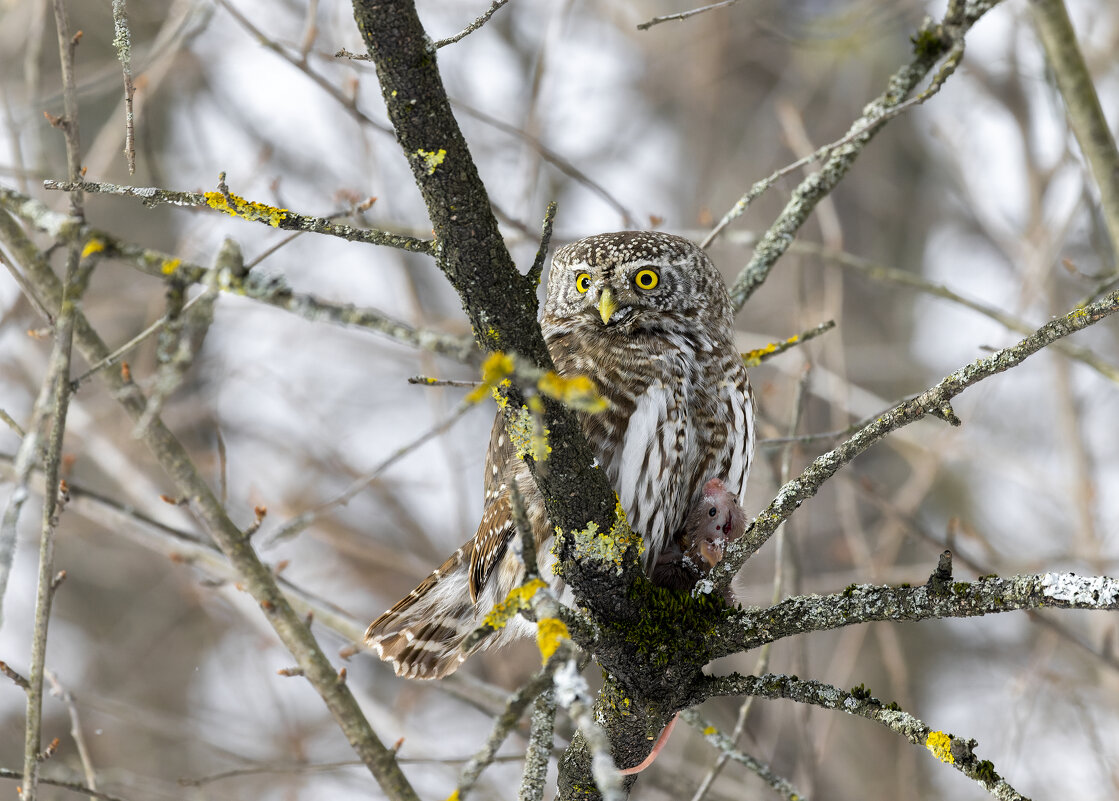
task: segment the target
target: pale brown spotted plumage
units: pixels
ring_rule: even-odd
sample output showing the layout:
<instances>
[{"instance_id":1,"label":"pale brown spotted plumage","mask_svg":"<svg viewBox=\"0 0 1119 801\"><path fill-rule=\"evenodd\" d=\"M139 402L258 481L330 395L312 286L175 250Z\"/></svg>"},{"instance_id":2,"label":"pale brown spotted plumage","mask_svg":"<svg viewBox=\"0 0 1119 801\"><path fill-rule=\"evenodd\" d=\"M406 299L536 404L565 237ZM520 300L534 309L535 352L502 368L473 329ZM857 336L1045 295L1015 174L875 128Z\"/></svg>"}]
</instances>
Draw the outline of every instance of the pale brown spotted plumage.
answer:
<instances>
[{"instance_id":1,"label":"pale brown spotted plumage","mask_svg":"<svg viewBox=\"0 0 1119 801\"><path fill-rule=\"evenodd\" d=\"M745 488L754 440L752 399L744 367L732 339L733 309L721 276L702 250L685 239L657 232L621 232L590 237L561 248L553 258L541 327L558 372L589 375L611 406L600 414L580 413L584 433L625 508L631 527L645 537L645 568L651 575L662 551L683 531L689 511L701 500L706 480L718 476L730 498L740 499ZM365 641L402 676L433 679L454 671L465 658L458 646L491 607L521 580L520 542L512 527L509 488L514 478L522 492L544 574L550 577L549 555L552 532L541 497L526 467L509 445L498 414L487 453L484 513L476 535L412 592L369 626ZM519 618L485 643L491 646L532 629Z\"/></svg>"}]
</instances>

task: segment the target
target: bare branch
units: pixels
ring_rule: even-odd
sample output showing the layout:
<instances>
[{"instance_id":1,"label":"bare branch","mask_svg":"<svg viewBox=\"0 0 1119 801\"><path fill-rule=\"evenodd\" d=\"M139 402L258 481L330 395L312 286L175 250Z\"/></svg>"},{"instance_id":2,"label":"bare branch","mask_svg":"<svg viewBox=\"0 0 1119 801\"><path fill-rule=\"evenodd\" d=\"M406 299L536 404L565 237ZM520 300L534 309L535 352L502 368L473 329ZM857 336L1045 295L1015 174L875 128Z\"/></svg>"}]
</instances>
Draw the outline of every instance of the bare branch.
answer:
<instances>
[{"instance_id":1,"label":"bare branch","mask_svg":"<svg viewBox=\"0 0 1119 801\"><path fill-rule=\"evenodd\" d=\"M769 765L737 749L734 740L721 732L703 717L694 709L689 709L679 713L683 719L702 733L705 739L719 750L721 758L734 760L745 766L788 801L808 801L807 796L800 792L785 778L776 774Z\"/></svg>"},{"instance_id":2,"label":"bare branch","mask_svg":"<svg viewBox=\"0 0 1119 801\"><path fill-rule=\"evenodd\" d=\"M991 762L978 759L974 752L978 744L973 740L964 740L931 728L920 720L903 711L894 703L886 704L875 698L862 686L846 691L820 682L781 675L746 676L736 675L708 679L702 694L706 697L729 695L748 695L771 699L786 698L800 702L860 716L881 723L916 745L927 747L937 759L950 765L971 778L1000 801L1029 801L997 774Z\"/></svg>"},{"instance_id":3,"label":"bare branch","mask_svg":"<svg viewBox=\"0 0 1119 801\"><path fill-rule=\"evenodd\" d=\"M78 751L79 757L88 787L95 791L98 789L96 777L87 743L81 725L80 716L73 696L58 680L54 673L48 670L46 676L51 685L51 694L61 699L67 708L71 723L71 736Z\"/></svg>"},{"instance_id":4,"label":"bare branch","mask_svg":"<svg viewBox=\"0 0 1119 801\"><path fill-rule=\"evenodd\" d=\"M126 801L117 796L102 792L77 782L64 781L41 776L37 779L39 783L58 787L105 801ZM10 769L0 768L0 778L15 780L23 780L24 774Z\"/></svg>"},{"instance_id":5,"label":"bare branch","mask_svg":"<svg viewBox=\"0 0 1119 801\"><path fill-rule=\"evenodd\" d=\"M985 316L1018 333L1027 334L1035 330L1035 326L998 308L976 301L961 295L946 286L929 281L914 273L874 262L849 253L806 242L795 242L791 249L797 252L814 255L840 266L857 272L873 280L905 287L955 303ZM1064 342L1055 342L1051 347L1055 351L1090 367L1109 380L1119 383L1119 368L1104 360L1090 350Z\"/></svg>"},{"instance_id":6,"label":"bare branch","mask_svg":"<svg viewBox=\"0 0 1119 801\"><path fill-rule=\"evenodd\" d=\"M683 20L702 13L716 9L731 6L737 3L739 0L719 0L721 1L694 9L653 18L646 22L637 25L638 30L646 30L658 24L669 21Z\"/></svg>"},{"instance_id":7,"label":"bare branch","mask_svg":"<svg viewBox=\"0 0 1119 801\"><path fill-rule=\"evenodd\" d=\"M112 10L114 22L114 37L113 41L122 69L125 93L125 139L124 152L127 161L129 176L135 173L135 141L133 99L135 90L132 77L131 56L131 39L125 6L127 0L112 0Z\"/></svg>"},{"instance_id":8,"label":"bare branch","mask_svg":"<svg viewBox=\"0 0 1119 801\"><path fill-rule=\"evenodd\" d=\"M166 190L154 187L135 187L96 182L78 181L63 182L48 180L43 182L43 187L48 190L77 191L106 194L137 198L150 206L163 204L199 208L206 208L279 229L319 233L347 240L387 246L413 252L431 255L433 251L433 242L379 230L358 228L336 223L328 219L304 215L284 209L248 200L231 193L219 191L200 193Z\"/></svg>"},{"instance_id":9,"label":"bare branch","mask_svg":"<svg viewBox=\"0 0 1119 801\"><path fill-rule=\"evenodd\" d=\"M749 649L795 634L836 629L849 625L883 620L910 621L958 617L969 617L1046 607L1051 608L1119 610L1119 579L1104 577L1085 577L1061 573L1045 573L1004 578L988 577L975 582L952 582L935 575L930 583L919 587L901 586L852 585L841 593L793 597L766 609L735 612L720 628L719 643L714 652L717 657Z\"/></svg>"},{"instance_id":10,"label":"bare branch","mask_svg":"<svg viewBox=\"0 0 1119 801\"><path fill-rule=\"evenodd\" d=\"M525 763L517 801L542 801L548 767L550 763L554 732L556 712L556 699L553 691L549 689L536 698L531 716L530 737L524 759Z\"/></svg>"},{"instance_id":11,"label":"bare branch","mask_svg":"<svg viewBox=\"0 0 1119 801\"><path fill-rule=\"evenodd\" d=\"M843 466L891 432L931 414L953 419L950 400L973 384L1016 366L1033 354L1061 338L1087 327L1119 310L1119 290L1085 308L1080 308L1047 323L1017 344L975 361L946 377L940 382L914 398L900 403L864 427L838 447L816 458L798 478L785 484L772 502L756 519L750 530L728 548L726 557L709 574L711 589L725 587L744 562L765 543L780 524L805 500L815 495L821 485Z\"/></svg>"},{"instance_id":12,"label":"bare branch","mask_svg":"<svg viewBox=\"0 0 1119 801\"><path fill-rule=\"evenodd\" d=\"M529 705L544 692L551 688L555 672L573 656L574 644L567 640L567 645L553 655L544 668L536 673L508 698L505 709L495 722L490 734L481 750L463 766L457 785L455 798L464 801L473 789L485 768L495 760L497 750L513 730Z\"/></svg>"},{"instance_id":13,"label":"bare branch","mask_svg":"<svg viewBox=\"0 0 1119 801\"><path fill-rule=\"evenodd\" d=\"M10 667L6 662L0 661L0 673L2 673L14 682L17 686L26 691L30 690L30 685L26 678Z\"/></svg>"},{"instance_id":14,"label":"bare branch","mask_svg":"<svg viewBox=\"0 0 1119 801\"><path fill-rule=\"evenodd\" d=\"M246 279L226 273L216 277L218 287L276 307L312 321L325 321L338 325L366 328L408 345L441 354L460 361L470 362L478 352L470 339L412 327L377 310L327 302L310 295L295 293L279 279L258 279L250 273ZM68 241L85 242L85 250L96 249L104 256L124 260L146 274L165 280L171 277L185 284L208 283L212 280L209 269L163 252L125 242L107 232L77 223L71 218L52 211L39 202L0 186L0 203L41 231ZM20 261L35 260L37 250L7 214L0 214L0 238L18 252ZM114 357L106 360L106 365L116 363Z\"/></svg>"},{"instance_id":15,"label":"bare branch","mask_svg":"<svg viewBox=\"0 0 1119 801\"><path fill-rule=\"evenodd\" d=\"M358 121L383 133L392 133L391 129L369 116L357 106L355 98L346 95L326 78L313 70L303 55L296 56L267 36L231 3L226 0L216 0L222 7L263 46L271 50L302 72L334 99L352 116Z\"/></svg>"},{"instance_id":16,"label":"bare branch","mask_svg":"<svg viewBox=\"0 0 1119 801\"><path fill-rule=\"evenodd\" d=\"M1030 7L1046 57L1068 111L1068 121L1093 174L1100 194L1100 210L1111 241L1113 266L1119 279L1119 266L1114 263L1119 250L1119 151L1103 111L1063 0L1031 0Z\"/></svg>"},{"instance_id":17,"label":"bare branch","mask_svg":"<svg viewBox=\"0 0 1119 801\"><path fill-rule=\"evenodd\" d=\"M296 536L313 524L323 515L341 506L345 506L349 501L378 478L386 470L398 461L424 444L447 430L475 405L474 400L467 400L459 405L450 415L409 442L395 450L362 477L354 481L341 493L332 499L320 504L288 521L269 537L264 547L269 547Z\"/></svg>"},{"instance_id":18,"label":"bare branch","mask_svg":"<svg viewBox=\"0 0 1119 801\"><path fill-rule=\"evenodd\" d=\"M280 588L271 568L260 560L241 530L236 527L210 488L198 473L185 448L159 418L155 416L143 434L143 441L173 480L181 497L190 499L191 509L238 572L240 583L255 599L268 622L305 672L307 679L321 696L353 748L389 797L397 801L416 801L415 792L397 764L394 753L382 743L365 717L348 687L323 653L304 619L297 614ZM111 396L120 402L135 423L145 414L147 403L138 387L114 371L102 371L99 376L106 382ZM90 364L105 359L109 351L81 313L74 309L74 341ZM63 292L57 278L40 258L24 265L29 279L39 293L51 303L59 303Z\"/></svg>"},{"instance_id":19,"label":"bare branch","mask_svg":"<svg viewBox=\"0 0 1119 801\"><path fill-rule=\"evenodd\" d=\"M485 24L496 11L510 1L508 0L494 0L490 7L481 15L470 23L459 33L447 38L436 41L433 45L437 48L441 48L459 41L471 33L477 30Z\"/></svg>"},{"instance_id":20,"label":"bare branch","mask_svg":"<svg viewBox=\"0 0 1119 801\"><path fill-rule=\"evenodd\" d=\"M71 392L70 375L72 346L79 312L77 308L75 279L80 261L80 249L77 242L68 246L64 281L51 298L38 287L35 293L44 299L44 306L58 308L52 351L41 395L50 394L49 406L44 407L44 416L49 422L49 434L44 459L45 488L40 539L37 592L26 705L22 800L33 801L38 797L39 766L41 761L43 688L47 639L50 615L55 588L54 563L54 535L61 509L60 479L63 441ZM76 181L81 173L80 139L73 59L80 33L71 36L68 15L63 0L53 0L63 83L64 117L59 123L65 137L69 178ZM70 214L79 219L83 217L82 193L77 191L70 194Z\"/></svg>"},{"instance_id":21,"label":"bare branch","mask_svg":"<svg viewBox=\"0 0 1119 801\"><path fill-rule=\"evenodd\" d=\"M851 126L844 144L834 149L821 169L804 179L794 192L782 213L761 239L750 262L740 273L731 289L732 300L739 309L766 278L773 265L787 249L795 234L821 199L831 192L853 165L855 160L872 138L906 101L907 97L943 57L944 63L925 91L915 100L919 102L935 93L955 68L962 56L964 36L974 23L999 0L980 0L972 3L952 3L943 21L937 24L928 19L915 36L915 58L893 74L884 93L867 105L862 115ZM736 215L735 210L753 198L748 192L715 228L704 244L708 243Z\"/></svg>"},{"instance_id":22,"label":"bare branch","mask_svg":"<svg viewBox=\"0 0 1119 801\"><path fill-rule=\"evenodd\" d=\"M758 366L763 362L784 352L807 342L834 328L836 324L834 320L829 320L799 334L778 342L771 343L761 348L754 349L741 355L747 367Z\"/></svg>"}]
</instances>

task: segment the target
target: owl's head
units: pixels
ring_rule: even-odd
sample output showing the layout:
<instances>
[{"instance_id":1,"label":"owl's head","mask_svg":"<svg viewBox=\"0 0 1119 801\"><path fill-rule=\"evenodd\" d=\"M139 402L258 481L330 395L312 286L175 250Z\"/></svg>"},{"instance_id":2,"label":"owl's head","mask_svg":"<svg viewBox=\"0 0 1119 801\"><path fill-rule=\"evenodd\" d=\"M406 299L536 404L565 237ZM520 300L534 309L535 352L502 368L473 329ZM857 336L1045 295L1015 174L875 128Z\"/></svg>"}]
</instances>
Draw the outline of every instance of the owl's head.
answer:
<instances>
[{"instance_id":1,"label":"owl's head","mask_svg":"<svg viewBox=\"0 0 1119 801\"><path fill-rule=\"evenodd\" d=\"M733 310L722 278L706 254L692 242L671 234L643 231L625 231L596 235L570 244L558 250L553 257L543 318L543 323L557 326L567 323L625 335L646 331L660 331L686 326L729 330L733 320Z\"/></svg>"}]
</instances>

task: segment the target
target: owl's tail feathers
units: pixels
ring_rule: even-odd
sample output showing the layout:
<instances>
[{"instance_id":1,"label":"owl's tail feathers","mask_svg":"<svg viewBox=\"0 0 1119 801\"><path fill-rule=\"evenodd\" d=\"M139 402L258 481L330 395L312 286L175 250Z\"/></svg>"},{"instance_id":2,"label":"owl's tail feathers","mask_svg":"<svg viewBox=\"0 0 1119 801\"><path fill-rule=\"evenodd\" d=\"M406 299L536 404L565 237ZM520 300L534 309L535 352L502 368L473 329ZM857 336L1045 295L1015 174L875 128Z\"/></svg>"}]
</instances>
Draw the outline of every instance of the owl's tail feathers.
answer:
<instances>
[{"instance_id":1,"label":"owl's tail feathers","mask_svg":"<svg viewBox=\"0 0 1119 801\"><path fill-rule=\"evenodd\" d=\"M469 655L459 647L475 627L475 604L471 602L468 590L469 561L461 548L414 589L370 625L365 634L365 643L384 661L390 663L398 676L419 679L437 679L453 673Z\"/></svg>"}]
</instances>

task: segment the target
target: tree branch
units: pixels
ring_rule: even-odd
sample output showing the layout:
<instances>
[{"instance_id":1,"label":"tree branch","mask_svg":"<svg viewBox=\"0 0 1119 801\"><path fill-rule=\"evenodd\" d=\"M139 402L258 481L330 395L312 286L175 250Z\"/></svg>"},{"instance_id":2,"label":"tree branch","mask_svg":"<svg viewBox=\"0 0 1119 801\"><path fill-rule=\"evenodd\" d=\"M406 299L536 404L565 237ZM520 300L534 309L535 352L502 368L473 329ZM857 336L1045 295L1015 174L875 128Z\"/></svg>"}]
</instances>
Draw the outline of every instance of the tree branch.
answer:
<instances>
[{"instance_id":1,"label":"tree branch","mask_svg":"<svg viewBox=\"0 0 1119 801\"><path fill-rule=\"evenodd\" d=\"M765 543L777 528L803 502L817 493L821 485L843 466L891 432L933 413L950 421L956 420L950 401L968 387L984 379L1012 368L1051 343L1087 327L1119 310L1119 290L1085 308L1079 308L1047 323L1018 343L965 366L914 398L901 402L864 427L839 446L815 459L799 476L782 487L777 496L757 518L745 535L730 546L724 559L709 574L709 581L700 583L697 590L726 587L742 564Z\"/></svg>"},{"instance_id":2,"label":"tree branch","mask_svg":"<svg viewBox=\"0 0 1119 801\"><path fill-rule=\"evenodd\" d=\"M735 675L707 678L698 696L707 697L734 695L746 695L771 699L785 698L866 718L881 723L916 745L926 746L937 759L950 765L975 781L1000 801L1029 801L997 774L991 762L978 759L974 752L978 744L973 740L965 740L934 730L918 719L900 709L896 703L884 704L861 685L848 692L820 682L781 675L746 676Z\"/></svg>"},{"instance_id":3,"label":"tree branch","mask_svg":"<svg viewBox=\"0 0 1119 801\"><path fill-rule=\"evenodd\" d=\"M1003 578L993 577L973 582L933 582L919 587L901 586L852 585L839 594L795 596L763 610L741 610L729 615L718 631L712 658L751 649L793 635L839 628L849 625L883 620L912 621L953 617L971 617L1018 610L1049 608L1119 610L1119 579L1107 577L1082 577L1069 573L1044 573Z\"/></svg>"},{"instance_id":4,"label":"tree branch","mask_svg":"<svg viewBox=\"0 0 1119 801\"><path fill-rule=\"evenodd\" d=\"M42 183L46 190L80 191L137 198L149 207L162 204L198 208L206 208L246 220L260 223L284 230L312 232L333 236L346 240L392 247L415 253L433 254L433 242L380 230L358 228L337 223L325 218L314 217L245 199L232 193L225 187L223 174L217 191L202 193L186 192L149 187L133 187L104 183L72 180L65 182L47 180Z\"/></svg>"},{"instance_id":5,"label":"tree branch","mask_svg":"<svg viewBox=\"0 0 1119 801\"><path fill-rule=\"evenodd\" d=\"M891 76L886 91L866 106L862 115L852 125L841 146L834 149L821 169L805 178L794 191L785 208L760 241L751 260L739 274L731 288L731 296L736 308L740 308L764 281L775 263L788 248L798 230L821 200L830 193L851 168L859 154L934 66L943 58L948 57L940 73L934 78L929 90L939 87L961 57L965 34L980 17L997 4L998 0L952 0L943 21L937 24L928 19L914 37L914 59ZM748 204L749 192L707 238L706 243L736 215L735 210Z\"/></svg>"},{"instance_id":6,"label":"tree branch","mask_svg":"<svg viewBox=\"0 0 1119 801\"><path fill-rule=\"evenodd\" d=\"M1030 7L1046 56L1067 109L1069 124L1095 179L1100 195L1100 210L1111 241L1113 266L1119 250L1119 151L1102 109L1063 0L1031 0Z\"/></svg>"},{"instance_id":7,"label":"tree branch","mask_svg":"<svg viewBox=\"0 0 1119 801\"><path fill-rule=\"evenodd\" d=\"M184 446L156 415L142 433L142 440L174 482L180 497L187 499L191 510L202 523L237 571L241 584L256 600L270 625L293 655L308 680L321 696L353 748L389 797L401 801L416 801L417 796L395 760L394 752L382 743L362 713L351 692L319 647L306 622L296 613L279 587L272 569L260 560L244 533L236 527L210 488L198 473ZM142 420L147 407L146 398L136 385L117 371L102 371L99 375L108 386L110 395L121 403L134 422ZM40 255L23 264L25 274L38 293L50 305L60 304L63 287ZM108 349L80 311L74 310L74 342L89 363L97 363L109 354Z\"/></svg>"}]
</instances>

